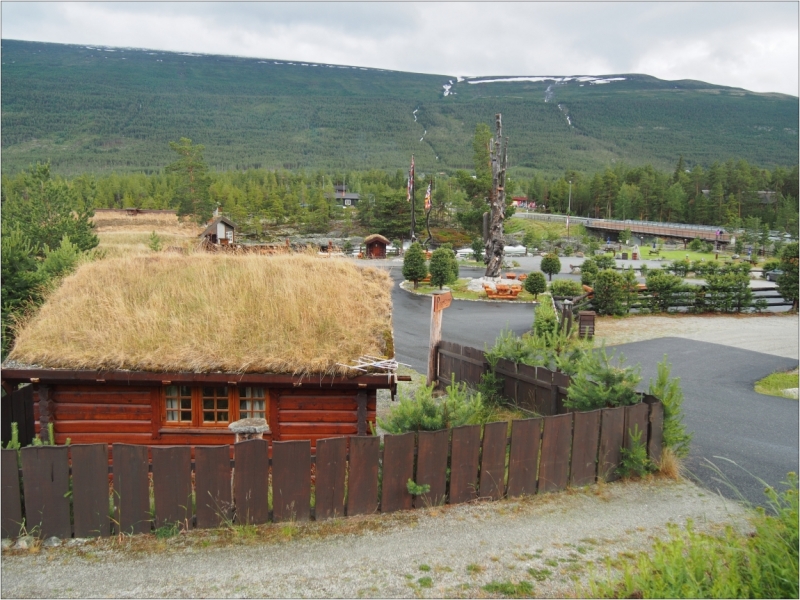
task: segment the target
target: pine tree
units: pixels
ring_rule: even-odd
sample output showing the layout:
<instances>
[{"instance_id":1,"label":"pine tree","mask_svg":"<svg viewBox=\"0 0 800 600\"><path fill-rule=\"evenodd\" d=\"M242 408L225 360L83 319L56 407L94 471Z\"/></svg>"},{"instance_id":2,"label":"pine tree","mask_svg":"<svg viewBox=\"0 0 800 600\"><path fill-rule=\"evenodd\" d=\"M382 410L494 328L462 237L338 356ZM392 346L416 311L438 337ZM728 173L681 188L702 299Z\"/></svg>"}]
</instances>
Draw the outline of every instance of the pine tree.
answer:
<instances>
[{"instance_id":1,"label":"pine tree","mask_svg":"<svg viewBox=\"0 0 800 600\"><path fill-rule=\"evenodd\" d=\"M533 295L535 299L537 298L539 293L545 292L547 288L547 283L545 279L544 273L536 271L538 272L531 272L526 279L524 283L524 287L527 292Z\"/></svg>"},{"instance_id":2,"label":"pine tree","mask_svg":"<svg viewBox=\"0 0 800 600\"><path fill-rule=\"evenodd\" d=\"M542 259L540 268L542 272L548 274L549 280L552 281L552 275L560 273L561 268L561 264L556 254L550 253L543 257Z\"/></svg>"},{"instance_id":3,"label":"pine tree","mask_svg":"<svg viewBox=\"0 0 800 600\"><path fill-rule=\"evenodd\" d=\"M433 252L430 262L431 285L438 286L440 290L446 284L452 281L452 250L445 248L439 248Z\"/></svg>"},{"instance_id":4,"label":"pine tree","mask_svg":"<svg viewBox=\"0 0 800 600\"><path fill-rule=\"evenodd\" d=\"M191 215L200 224L204 223L212 217L213 205L209 192L208 168L203 157L204 145L193 145L191 139L181 137L180 142L169 142L170 149L181 155L179 159L166 167L166 172L178 175L178 186L175 192L174 198L177 204L177 216Z\"/></svg>"},{"instance_id":5,"label":"pine tree","mask_svg":"<svg viewBox=\"0 0 800 600\"><path fill-rule=\"evenodd\" d=\"M428 269L426 265L421 245L417 242L414 242L405 254L402 271L402 273L405 278L414 282L414 288L417 289L419 280L425 278L428 273Z\"/></svg>"}]
</instances>

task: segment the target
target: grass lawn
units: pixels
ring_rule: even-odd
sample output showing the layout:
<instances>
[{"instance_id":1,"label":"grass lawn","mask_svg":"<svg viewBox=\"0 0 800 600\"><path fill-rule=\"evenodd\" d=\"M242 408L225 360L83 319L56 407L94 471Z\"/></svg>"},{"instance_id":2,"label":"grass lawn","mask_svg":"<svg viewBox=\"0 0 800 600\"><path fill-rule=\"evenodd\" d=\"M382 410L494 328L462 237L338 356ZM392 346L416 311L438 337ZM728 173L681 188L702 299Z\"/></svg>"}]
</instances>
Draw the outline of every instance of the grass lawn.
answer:
<instances>
[{"instance_id":1,"label":"grass lawn","mask_svg":"<svg viewBox=\"0 0 800 600\"><path fill-rule=\"evenodd\" d=\"M774 373L755 383L755 391L762 394L784 397L790 397L782 391L786 389L798 388L799 384L798 368L793 370L794 371Z\"/></svg>"},{"instance_id":2,"label":"grass lawn","mask_svg":"<svg viewBox=\"0 0 800 600\"><path fill-rule=\"evenodd\" d=\"M504 229L506 233L526 232L531 231L538 235L545 240L555 241L559 239L566 238L566 224L561 222L553 222L541 221L524 218L512 218L504 221ZM571 238L576 238L580 239L585 233L585 229L581 224L573 223L570 228L570 232Z\"/></svg>"},{"instance_id":3,"label":"grass lawn","mask_svg":"<svg viewBox=\"0 0 800 600\"><path fill-rule=\"evenodd\" d=\"M476 300L480 299L487 300L485 292L475 292L467 289L470 279L464 278L459 280L454 284L448 286L452 294L454 299L461 299ZM417 289L413 291L413 284L406 282L410 284L407 289L419 294L430 294L440 291L438 287L428 285L420 283ZM524 302L532 302L534 297L523 289L518 295L516 300L508 300L503 302L515 303Z\"/></svg>"}]
</instances>

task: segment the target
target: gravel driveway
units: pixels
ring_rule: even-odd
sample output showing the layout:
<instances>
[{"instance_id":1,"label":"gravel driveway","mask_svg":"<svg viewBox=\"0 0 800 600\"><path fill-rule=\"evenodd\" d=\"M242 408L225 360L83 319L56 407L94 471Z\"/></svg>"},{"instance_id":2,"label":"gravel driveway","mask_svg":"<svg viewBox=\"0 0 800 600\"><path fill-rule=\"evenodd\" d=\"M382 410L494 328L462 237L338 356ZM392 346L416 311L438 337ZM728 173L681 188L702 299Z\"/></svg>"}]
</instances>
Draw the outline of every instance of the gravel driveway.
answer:
<instances>
[{"instance_id":1,"label":"gravel driveway","mask_svg":"<svg viewBox=\"0 0 800 600\"><path fill-rule=\"evenodd\" d=\"M386 516L356 517L331 525L323 523L266 526L254 536L229 531L195 532L158 542L153 536L137 536L137 541L108 539L70 548L43 549L37 553L2 552L2 597L392 597L460 597L493 596L482 588L492 582L531 583L535 597L573 596L580 593L575 582L585 582L592 567L604 573L606 558L614 561L651 546L654 537L664 535L667 523L683 524L690 517L699 529L713 529L729 521L746 528L741 507L686 483L655 479L646 482L610 484L527 498L412 511Z\"/></svg>"}]
</instances>

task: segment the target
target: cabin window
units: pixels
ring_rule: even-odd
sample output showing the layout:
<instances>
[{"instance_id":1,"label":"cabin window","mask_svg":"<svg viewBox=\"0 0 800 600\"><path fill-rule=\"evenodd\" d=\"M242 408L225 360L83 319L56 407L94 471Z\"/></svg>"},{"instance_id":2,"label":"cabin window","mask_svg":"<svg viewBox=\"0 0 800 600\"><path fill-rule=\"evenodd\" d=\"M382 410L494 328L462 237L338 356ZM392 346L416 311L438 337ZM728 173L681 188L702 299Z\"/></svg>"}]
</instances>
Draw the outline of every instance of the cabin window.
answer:
<instances>
[{"instance_id":1,"label":"cabin window","mask_svg":"<svg viewBox=\"0 0 800 600\"><path fill-rule=\"evenodd\" d=\"M225 423L229 422L229 405L228 390L227 386L218 387L204 386L202 389L202 422L206 424Z\"/></svg>"},{"instance_id":2,"label":"cabin window","mask_svg":"<svg viewBox=\"0 0 800 600\"><path fill-rule=\"evenodd\" d=\"M246 418L262 418L268 420L269 406L269 392L264 386L176 385L167 385L163 387L162 421L166 427L226 427L231 422Z\"/></svg>"},{"instance_id":3,"label":"cabin window","mask_svg":"<svg viewBox=\"0 0 800 600\"><path fill-rule=\"evenodd\" d=\"M243 387L239 389L239 419L250 418L262 418L266 419L266 408L265 391L263 387Z\"/></svg>"},{"instance_id":4,"label":"cabin window","mask_svg":"<svg viewBox=\"0 0 800 600\"><path fill-rule=\"evenodd\" d=\"M166 399L166 421L174 423L187 424L192 424L192 390L190 386L174 386L167 386L165 391Z\"/></svg>"}]
</instances>

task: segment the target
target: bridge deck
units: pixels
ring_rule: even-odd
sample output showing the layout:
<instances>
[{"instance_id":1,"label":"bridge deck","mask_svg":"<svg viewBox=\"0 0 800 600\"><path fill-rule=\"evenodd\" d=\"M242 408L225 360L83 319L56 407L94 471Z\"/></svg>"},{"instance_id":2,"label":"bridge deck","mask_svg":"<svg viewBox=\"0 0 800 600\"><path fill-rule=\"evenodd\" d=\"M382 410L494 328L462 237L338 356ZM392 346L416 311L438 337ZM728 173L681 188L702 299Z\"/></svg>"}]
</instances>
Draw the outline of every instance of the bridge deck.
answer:
<instances>
[{"instance_id":1,"label":"bridge deck","mask_svg":"<svg viewBox=\"0 0 800 600\"><path fill-rule=\"evenodd\" d=\"M629 228L633 234L641 234L684 239L700 239L710 241L718 241L724 243L730 243L731 234L724 232L717 236L716 229L680 224L649 224L633 222L611 221L592 219L584 223L586 228L610 231L622 231Z\"/></svg>"}]
</instances>

